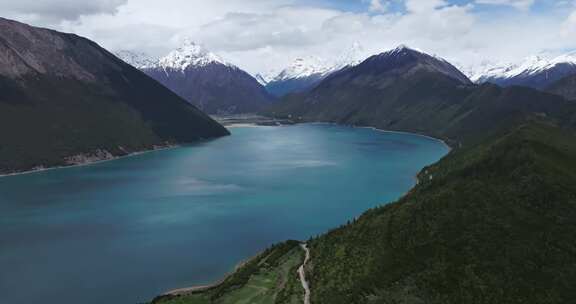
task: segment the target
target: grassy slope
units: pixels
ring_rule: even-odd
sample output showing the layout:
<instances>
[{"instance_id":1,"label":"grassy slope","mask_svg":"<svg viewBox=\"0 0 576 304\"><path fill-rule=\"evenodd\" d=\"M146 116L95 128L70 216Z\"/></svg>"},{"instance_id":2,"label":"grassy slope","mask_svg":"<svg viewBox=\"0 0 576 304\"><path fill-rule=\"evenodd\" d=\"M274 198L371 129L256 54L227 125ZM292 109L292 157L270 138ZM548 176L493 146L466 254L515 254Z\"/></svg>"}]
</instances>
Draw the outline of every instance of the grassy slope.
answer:
<instances>
[{"instance_id":1,"label":"grassy slope","mask_svg":"<svg viewBox=\"0 0 576 304\"><path fill-rule=\"evenodd\" d=\"M246 263L235 272L228 277L220 284L207 290L178 296L163 296L155 299L153 303L172 304L294 304L302 302L303 290L297 277L297 269L303 262L303 252L297 241L289 241L272 247Z\"/></svg>"},{"instance_id":2,"label":"grassy slope","mask_svg":"<svg viewBox=\"0 0 576 304\"><path fill-rule=\"evenodd\" d=\"M308 271L311 278L312 303L569 303L576 295L572 282L576 282L576 240L572 237L576 231L576 138L552 126L532 123L518 128L509 134L466 149L458 150L420 174L421 183L399 202L369 211L351 225L337 229L311 242L311 267Z\"/></svg>"}]
</instances>

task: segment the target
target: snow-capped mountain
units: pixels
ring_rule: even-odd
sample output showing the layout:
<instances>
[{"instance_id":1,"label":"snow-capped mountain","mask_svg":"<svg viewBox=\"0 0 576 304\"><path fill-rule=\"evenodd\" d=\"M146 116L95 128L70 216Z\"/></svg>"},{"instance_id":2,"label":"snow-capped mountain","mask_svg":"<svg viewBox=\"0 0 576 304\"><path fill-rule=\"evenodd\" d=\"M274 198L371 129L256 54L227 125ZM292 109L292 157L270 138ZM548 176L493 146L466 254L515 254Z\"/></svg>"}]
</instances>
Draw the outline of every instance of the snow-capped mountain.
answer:
<instances>
[{"instance_id":1,"label":"snow-capped mountain","mask_svg":"<svg viewBox=\"0 0 576 304\"><path fill-rule=\"evenodd\" d=\"M183 44L160 59L155 60L148 60L146 56L136 52L119 52L119 57L138 68L208 114L232 114L256 112L270 103L273 99L258 81L240 68L228 62L201 46L189 40L185 40Z\"/></svg>"},{"instance_id":2,"label":"snow-capped mountain","mask_svg":"<svg viewBox=\"0 0 576 304\"><path fill-rule=\"evenodd\" d=\"M489 82L504 86L519 85L542 89L563 78L571 75L576 74L576 52L553 57L543 55L531 56L519 63L500 63L492 65L487 65L482 69L474 73L469 77L475 82L480 83Z\"/></svg>"},{"instance_id":3,"label":"snow-capped mountain","mask_svg":"<svg viewBox=\"0 0 576 304\"><path fill-rule=\"evenodd\" d=\"M121 50L115 53L116 56L124 61L129 64L139 69L152 67L156 66L158 62L158 58L155 58L146 54L142 52L125 50Z\"/></svg>"},{"instance_id":4,"label":"snow-capped mountain","mask_svg":"<svg viewBox=\"0 0 576 304\"><path fill-rule=\"evenodd\" d=\"M297 58L289 65L284 69L277 73L269 73L269 75L276 75L272 77L265 77L261 76L266 83L266 88L268 92L275 96L281 97L290 93L300 92L312 87L323 79L332 71L331 66L326 63L323 59L312 56L301 58Z\"/></svg>"},{"instance_id":5,"label":"snow-capped mountain","mask_svg":"<svg viewBox=\"0 0 576 304\"><path fill-rule=\"evenodd\" d=\"M262 83L266 85L266 89L272 94L276 96L283 96L287 94L304 91L314 86L333 72L338 71L348 66L352 66L358 64L365 58L363 49L359 43L354 43L350 48L346 50L332 62L319 57L311 56L297 58L288 66L279 72L274 73L258 74L257 79Z\"/></svg>"},{"instance_id":6,"label":"snow-capped mountain","mask_svg":"<svg viewBox=\"0 0 576 304\"><path fill-rule=\"evenodd\" d=\"M235 68L233 65L225 61L214 53L210 52L203 47L190 40L186 39L180 47L172 51L167 55L161 58L158 62L158 67L175 70L184 71L189 67L196 68L207 66L213 64L219 64Z\"/></svg>"},{"instance_id":7,"label":"snow-capped mountain","mask_svg":"<svg viewBox=\"0 0 576 304\"><path fill-rule=\"evenodd\" d=\"M330 71L331 67L320 58L312 56L307 56L309 57L295 59L290 65L283 70L276 76L271 81L279 81L297 78L304 78L309 77L315 75L321 75L326 73Z\"/></svg>"}]
</instances>

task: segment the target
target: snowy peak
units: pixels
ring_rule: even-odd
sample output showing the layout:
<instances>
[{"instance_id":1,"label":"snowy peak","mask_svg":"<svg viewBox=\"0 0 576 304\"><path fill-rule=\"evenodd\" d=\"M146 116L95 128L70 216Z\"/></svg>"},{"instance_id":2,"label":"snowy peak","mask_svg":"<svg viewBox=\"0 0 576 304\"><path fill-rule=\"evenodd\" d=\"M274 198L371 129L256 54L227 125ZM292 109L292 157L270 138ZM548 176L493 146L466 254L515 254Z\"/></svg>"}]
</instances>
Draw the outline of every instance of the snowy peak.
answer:
<instances>
[{"instance_id":1,"label":"snowy peak","mask_svg":"<svg viewBox=\"0 0 576 304\"><path fill-rule=\"evenodd\" d=\"M493 62L485 61L478 65L474 66L470 66L462 68L472 81L476 83L480 83L485 82L486 79L495 78L499 77L506 74L515 69L519 67L517 66L519 65L506 62L499 62L495 63Z\"/></svg>"},{"instance_id":2,"label":"snowy peak","mask_svg":"<svg viewBox=\"0 0 576 304\"><path fill-rule=\"evenodd\" d=\"M565 64L576 65L576 54L572 53L570 54L564 54L551 59L546 58L541 56L532 56L527 58L527 60L516 69L514 69L507 74L508 78L516 75L513 73L524 74L529 75L549 70L561 64Z\"/></svg>"},{"instance_id":3,"label":"snowy peak","mask_svg":"<svg viewBox=\"0 0 576 304\"><path fill-rule=\"evenodd\" d=\"M158 63L158 59L150 56L142 52L125 50L120 50L122 51L115 52L115 55L122 60L127 63L138 69L142 69L154 67Z\"/></svg>"},{"instance_id":4,"label":"snowy peak","mask_svg":"<svg viewBox=\"0 0 576 304\"><path fill-rule=\"evenodd\" d=\"M520 77L530 77L537 74L549 72L562 65L571 66L576 69L576 52L573 52L553 57L545 54L539 55L529 56L519 63L502 63L487 65L471 74L471 79L476 82L484 82L494 80L501 80L512 79Z\"/></svg>"},{"instance_id":5,"label":"snowy peak","mask_svg":"<svg viewBox=\"0 0 576 304\"><path fill-rule=\"evenodd\" d=\"M159 68L183 71L190 67L200 67L215 63L221 64L233 67L233 65L225 61L218 56L199 45L188 39L186 39L180 47L172 51L167 55L159 59L150 56L142 52L135 51L123 50L116 52L115 55L124 61L139 69L146 69Z\"/></svg>"},{"instance_id":6,"label":"snowy peak","mask_svg":"<svg viewBox=\"0 0 576 304\"><path fill-rule=\"evenodd\" d=\"M280 72L273 72L262 74L257 74L256 78L264 84L274 81L282 81L292 79L300 79L314 76L318 76L322 77L348 66L354 66L366 59L364 48L356 41L352 46L342 52L342 54L333 60L326 60L322 58L311 56L296 58L290 65Z\"/></svg>"},{"instance_id":7,"label":"snowy peak","mask_svg":"<svg viewBox=\"0 0 576 304\"><path fill-rule=\"evenodd\" d=\"M415 58L419 58L425 56L436 59L440 61L447 62L444 59L435 55L431 55L426 53L425 52L415 48L412 48L406 45L402 44L394 48L384 52L378 55L378 56L385 57L397 57L412 56Z\"/></svg>"},{"instance_id":8,"label":"snowy peak","mask_svg":"<svg viewBox=\"0 0 576 304\"><path fill-rule=\"evenodd\" d=\"M182 45L177 49L171 52L166 56L161 58L158 65L164 69L170 69L183 71L190 67L200 67L215 63L231 66L233 66L226 62L218 56L213 53L208 51L203 47L188 39L186 39Z\"/></svg>"},{"instance_id":9,"label":"snowy peak","mask_svg":"<svg viewBox=\"0 0 576 304\"><path fill-rule=\"evenodd\" d=\"M298 58L293 61L289 66L282 71L275 77L270 81L281 81L289 79L306 78L315 75L323 75L331 70L329 66L325 62L325 61L317 57L311 56L307 56L309 57Z\"/></svg>"}]
</instances>

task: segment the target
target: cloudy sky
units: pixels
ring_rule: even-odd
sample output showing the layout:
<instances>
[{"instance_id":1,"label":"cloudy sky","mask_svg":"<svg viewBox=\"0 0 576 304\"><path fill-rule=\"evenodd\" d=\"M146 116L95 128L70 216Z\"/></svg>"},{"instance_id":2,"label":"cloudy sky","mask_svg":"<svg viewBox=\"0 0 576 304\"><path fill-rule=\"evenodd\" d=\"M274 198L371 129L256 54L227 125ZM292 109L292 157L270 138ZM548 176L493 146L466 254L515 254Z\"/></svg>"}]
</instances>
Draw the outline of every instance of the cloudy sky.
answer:
<instances>
[{"instance_id":1,"label":"cloudy sky","mask_svg":"<svg viewBox=\"0 0 576 304\"><path fill-rule=\"evenodd\" d=\"M36 25L79 34L94 40L110 50L136 50L159 56L176 47L186 37L190 37L231 62L253 73L276 69L301 56L312 55L330 59L338 56L356 42L360 43L367 54L378 53L402 44L441 56L460 65L477 65L486 61L516 61L529 55L540 53L560 53L576 50L576 0L570 0L170 0L2 0L0 4L0 14L5 17Z\"/></svg>"}]
</instances>

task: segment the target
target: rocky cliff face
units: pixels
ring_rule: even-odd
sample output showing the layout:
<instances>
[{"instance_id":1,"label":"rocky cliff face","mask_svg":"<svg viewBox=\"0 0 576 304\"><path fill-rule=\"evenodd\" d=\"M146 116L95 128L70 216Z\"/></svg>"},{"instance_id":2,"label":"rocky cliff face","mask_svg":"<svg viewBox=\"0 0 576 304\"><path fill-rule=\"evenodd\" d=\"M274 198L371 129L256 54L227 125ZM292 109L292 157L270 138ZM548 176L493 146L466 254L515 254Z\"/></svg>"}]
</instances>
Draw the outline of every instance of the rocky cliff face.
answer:
<instances>
[{"instance_id":1,"label":"rocky cliff face","mask_svg":"<svg viewBox=\"0 0 576 304\"><path fill-rule=\"evenodd\" d=\"M229 134L227 130L200 111L158 83L89 40L78 36L30 26L6 19L0 19L0 173L27 170L32 168L65 165L67 157L104 150L115 156L146 149L169 142L186 142Z\"/></svg>"}]
</instances>

